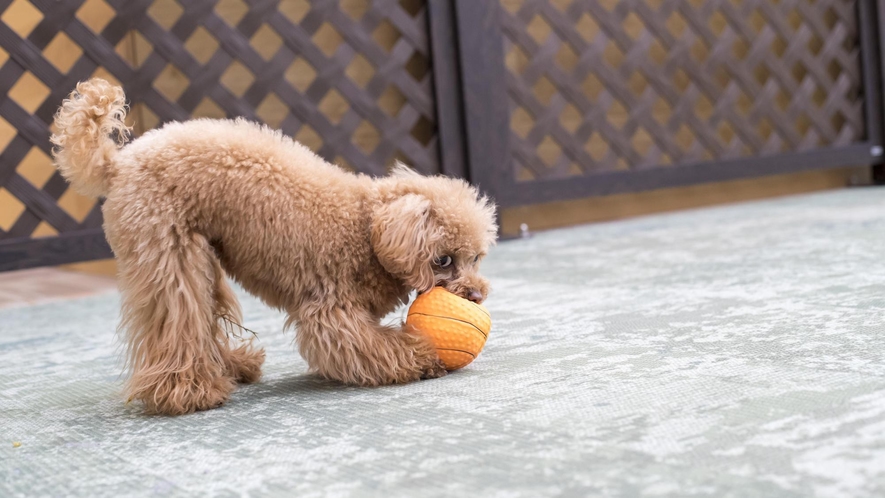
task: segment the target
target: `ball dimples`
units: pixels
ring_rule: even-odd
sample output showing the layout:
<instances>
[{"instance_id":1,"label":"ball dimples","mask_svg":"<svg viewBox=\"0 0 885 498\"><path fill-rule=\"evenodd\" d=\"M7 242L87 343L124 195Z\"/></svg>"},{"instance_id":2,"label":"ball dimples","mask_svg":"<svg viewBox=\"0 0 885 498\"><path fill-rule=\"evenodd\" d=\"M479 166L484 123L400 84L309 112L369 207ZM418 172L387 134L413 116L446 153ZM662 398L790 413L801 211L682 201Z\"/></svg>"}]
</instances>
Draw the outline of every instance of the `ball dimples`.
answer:
<instances>
[{"instance_id":1,"label":"ball dimples","mask_svg":"<svg viewBox=\"0 0 885 498\"><path fill-rule=\"evenodd\" d=\"M489 313L484 306L473 302L451 293L441 287L435 287L429 291L418 296L409 309L406 323L414 327L431 340L447 370L455 370L470 364L482 350L491 327L491 321Z\"/></svg>"}]
</instances>

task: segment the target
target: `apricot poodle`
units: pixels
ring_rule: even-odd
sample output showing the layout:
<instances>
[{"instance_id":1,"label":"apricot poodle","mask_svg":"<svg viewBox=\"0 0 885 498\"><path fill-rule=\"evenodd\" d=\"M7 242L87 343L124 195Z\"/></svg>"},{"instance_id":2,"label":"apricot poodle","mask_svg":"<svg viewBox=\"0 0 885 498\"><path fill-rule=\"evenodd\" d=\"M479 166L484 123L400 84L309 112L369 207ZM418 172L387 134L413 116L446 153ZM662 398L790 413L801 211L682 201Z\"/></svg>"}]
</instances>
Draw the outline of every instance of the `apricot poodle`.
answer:
<instances>
[{"instance_id":1,"label":"apricot poodle","mask_svg":"<svg viewBox=\"0 0 885 498\"><path fill-rule=\"evenodd\" d=\"M240 323L240 306L226 279L226 273L270 306L288 313L288 323L295 325L298 349L313 371L327 378L362 386L407 382L446 374L431 344L414 329L381 325L381 318L408 300L411 290L425 291L438 284L475 302L485 299L489 284L478 272L478 264L496 238L494 205L464 181L442 177L423 177L400 166L388 177L376 179L343 171L281 133L244 120L197 120L170 123L129 143L124 91L98 78L79 84L55 115L54 156L58 168L80 194L106 198L103 208L105 233L117 259L123 304L121 327L127 340L129 377L127 383L128 398L142 401L149 412L183 414L224 404L237 383L258 381L265 353L226 331L225 323Z\"/></svg>"}]
</instances>

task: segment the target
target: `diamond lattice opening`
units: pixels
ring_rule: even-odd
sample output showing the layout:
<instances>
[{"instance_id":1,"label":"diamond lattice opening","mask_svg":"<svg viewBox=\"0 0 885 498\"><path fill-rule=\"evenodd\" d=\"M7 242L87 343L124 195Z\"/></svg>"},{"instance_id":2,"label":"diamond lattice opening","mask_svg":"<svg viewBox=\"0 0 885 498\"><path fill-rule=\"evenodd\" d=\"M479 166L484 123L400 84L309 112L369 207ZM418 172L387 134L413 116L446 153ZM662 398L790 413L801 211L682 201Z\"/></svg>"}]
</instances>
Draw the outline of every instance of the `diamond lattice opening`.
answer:
<instances>
[{"instance_id":1,"label":"diamond lattice opening","mask_svg":"<svg viewBox=\"0 0 885 498\"><path fill-rule=\"evenodd\" d=\"M796 62L791 69L791 73L793 77L796 81L800 83L804 80L808 73L806 67L800 62Z\"/></svg>"},{"instance_id":2,"label":"diamond lattice opening","mask_svg":"<svg viewBox=\"0 0 885 498\"><path fill-rule=\"evenodd\" d=\"M581 89L585 96L592 100L596 101L601 93L606 89L598 78L591 72L583 81L581 84Z\"/></svg>"},{"instance_id":3,"label":"diamond lattice opening","mask_svg":"<svg viewBox=\"0 0 885 498\"><path fill-rule=\"evenodd\" d=\"M818 107L822 107L825 103L827 98L827 94L821 87L816 85L811 97L812 102Z\"/></svg>"},{"instance_id":4,"label":"diamond lattice opening","mask_svg":"<svg viewBox=\"0 0 885 498\"><path fill-rule=\"evenodd\" d=\"M603 51L603 58L608 65L613 68L619 68L624 60L624 54L614 40L610 40Z\"/></svg>"},{"instance_id":5,"label":"diamond lattice opening","mask_svg":"<svg viewBox=\"0 0 885 498\"><path fill-rule=\"evenodd\" d=\"M727 20L721 12L717 10L712 14L708 20L708 25L712 32L718 36L716 37L721 37L723 32L725 31L728 26Z\"/></svg>"},{"instance_id":6,"label":"diamond lattice opening","mask_svg":"<svg viewBox=\"0 0 885 498\"><path fill-rule=\"evenodd\" d=\"M510 124L511 130L523 139L526 139L528 135L531 131L534 125L534 120L530 113L521 107L517 107L511 114Z\"/></svg>"},{"instance_id":7,"label":"diamond lattice opening","mask_svg":"<svg viewBox=\"0 0 885 498\"><path fill-rule=\"evenodd\" d=\"M0 186L0 206L5 206L0 212L0 229L7 231L12 227L15 222L25 210L25 205L4 188Z\"/></svg>"},{"instance_id":8,"label":"diamond lattice opening","mask_svg":"<svg viewBox=\"0 0 885 498\"><path fill-rule=\"evenodd\" d=\"M419 52L415 51L406 63L405 68L416 81L422 81L429 71L429 64L428 59Z\"/></svg>"},{"instance_id":9,"label":"diamond lattice opening","mask_svg":"<svg viewBox=\"0 0 885 498\"><path fill-rule=\"evenodd\" d=\"M778 58L782 58L788 46L785 40L783 40L780 36L776 36L769 46L771 52L775 54Z\"/></svg>"},{"instance_id":10,"label":"diamond lattice opening","mask_svg":"<svg viewBox=\"0 0 885 498\"><path fill-rule=\"evenodd\" d=\"M36 147L32 147L19 164L16 169L17 173L24 178L36 188L41 189L45 184L54 174L56 170L51 160L43 151Z\"/></svg>"},{"instance_id":11,"label":"diamond lattice opening","mask_svg":"<svg viewBox=\"0 0 885 498\"><path fill-rule=\"evenodd\" d=\"M152 86L171 102L175 102L187 88L189 82L187 78L178 68L171 64L167 64L163 70L155 79Z\"/></svg>"},{"instance_id":12,"label":"diamond lattice opening","mask_svg":"<svg viewBox=\"0 0 885 498\"><path fill-rule=\"evenodd\" d=\"M584 149L596 162L603 160L609 152L609 148L607 142L598 133L594 132L584 145Z\"/></svg>"},{"instance_id":13,"label":"diamond lattice opening","mask_svg":"<svg viewBox=\"0 0 885 498\"><path fill-rule=\"evenodd\" d=\"M274 93L269 93L256 108L256 114L267 124L273 128L278 128L288 114L289 110L288 106Z\"/></svg>"},{"instance_id":14,"label":"diamond lattice opening","mask_svg":"<svg viewBox=\"0 0 885 498\"><path fill-rule=\"evenodd\" d=\"M217 51L219 44L215 37L210 34L203 26L198 26L184 44L187 51L198 61L202 64L206 64Z\"/></svg>"},{"instance_id":15,"label":"diamond lattice opening","mask_svg":"<svg viewBox=\"0 0 885 498\"><path fill-rule=\"evenodd\" d=\"M736 59L741 61L745 59L750 49L750 45L746 41L741 38L736 38L732 44L731 53Z\"/></svg>"},{"instance_id":16,"label":"diamond lattice opening","mask_svg":"<svg viewBox=\"0 0 885 498\"><path fill-rule=\"evenodd\" d=\"M402 36L400 32L386 18L372 31L372 37L374 41L388 52L390 52Z\"/></svg>"},{"instance_id":17,"label":"diamond lattice opening","mask_svg":"<svg viewBox=\"0 0 885 498\"><path fill-rule=\"evenodd\" d=\"M829 32L833 30L839 21L839 16L837 12L831 7L824 12L822 18Z\"/></svg>"},{"instance_id":18,"label":"diamond lattice opening","mask_svg":"<svg viewBox=\"0 0 885 498\"><path fill-rule=\"evenodd\" d=\"M50 89L29 71L24 73L10 90L7 95L20 106L32 114L36 111L50 94Z\"/></svg>"},{"instance_id":19,"label":"diamond lattice opening","mask_svg":"<svg viewBox=\"0 0 885 498\"><path fill-rule=\"evenodd\" d=\"M310 10L310 4L309 0L288 0L279 3L277 10L281 13L294 24L298 25Z\"/></svg>"},{"instance_id":20,"label":"diamond lattice opening","mask_svg":"<svg viewBox=\"0 0 885 498\"><path fill-rule=\"evenodd\" d=\"M58 231L45 221L41 221L30 235L32 238L36 238L52 236L57 235Z\"/></svg>"},{"instance_id":21,"label":"diamond lattice opening","mask_svg":"<svg viewBox=\"0 0 885 498\"><path fill-rule=\"evenodd\" d=\"M532 86L533 93L538 100L545 105L549 105L553 97L557 93L557 89L544 75Z\"/></svg>"},{"instance_id":22,"label":"diamond lattice opening","mask_svg":"<svg viewBox=\"0 0 885 498\"><path fill-rule=\"evenodd\" d=\"M323 145L323 141L319 135L308 125L303 125L294 136L295 140L304 145L313 151L318 151Z\"/></svg>"},{"instance_id":23,"label":"diamond lattice opening","mask_svg":"<svg viewBox=\"0 0 885 498\"><path fill-rule=\"evenodd\" d=\"M343 41L343 39L340 34L333 28L331 24L324 22L312 37L314 44L328 57L333 56Z\"/></svg>"},{"instance_id":24,"label":"diamond lattice opening","mask_svg":"<svg viewBox=\"0 0 885 498\"><path fill-rule=\"evenodd\" d=\"M709 120L713 113L714 108L713 104L707 96L703 94L699 94L696 98L693 108L696 115L700 118L705 121Z\"/></svg>"},{"instance_id":25,"label":"diamond lattice opening","mask_svg":"<svg viewBox=\"0 0 885 498\"><path fill-rule=\"evenodd\" d=\"M243 17L248 12L249 8L247 4L241 0L221 0L216 4L215 11L216 13L231 26L236 26Z\"/></svg>"},{"instance_id":26,"label":"diamond lattice opening","mask_svg":"<svg viewBox=\"0 0 885 498\"><path fill-rule=\"evenodd\" d=\"M555 61L566 71L572 71L575 67L579 59L578 54L574 51L569 43L562 43L557 53Z\"/></svg>"},{"instance_id":27,"label":"diamond lattice opening","mask_svg":"<svg viewBox=\"0 0 885 498\"><path fill-rule=\"evenodd\" d=\"M26 38L30 33L39 23L43 18L42 13L28 1L24 0L15 0L7 8L0 17L0 20L22 38Z\"/></svg>"},{"instance_id":28,"label":"diamond lattice opening","mask_svg":"<svg viewBox=\"0 0 885 498\"><path fill-rule=\"evenodd\" d=\"M197 106L192 113L192 117L204 117L209 118L222 119L226 117L226 113L215 101L208 97L204 97Z\"/></svg>"},{"instance_id":29,"label":"diamond lattice opening","mask_svg":"<svg viewBox=\"0 0 885 498\"><path fill-rule=\"evenodd\" d=\"M502 7L508 12L512 14L516 14L520 9L524 3L525 0L501 0Z\"/></svg>"},{"instance_id":30,"label":"diamond lattice opening","mask_svg":"<svg viewBox=\"0 0 885 498\"><path fill-rule=\"evenodd\" d=\"M641 156L645 157L648 153L653 144L653 140L651 136L643 127L639 127L631 138L631 144L634 150Z\"/></svg>"},{"instance_id":31,"label":"diamond lattice opening","mask_svg":"<svg viewBox=\"0 0 885 498\"><path fill-rule=\"evenodd\" d=\"M673 11L666 21L665 25L671 34L678 39L682 36L688 25L684 17L677 11Z\"/></svg>"},{"instance_id":32,"label":"diamond lattice opening","mask_svg":"<svg viewBox=\"0 0 885 498\"><path fill-rule=\"evenodd\" d=\"M59 32L47 46L43 50L43 56L58 69L61 73L67 73L76 61L81 57L83 53L82 49L75 43L63 32Z\"/></svg>"},{"instance_id":33,"label":"diamond lattice opening","mask_svg":"<svg viewBox=\"0 0 885 498\"><path fill-rule=\"evenodd\" d=\"M550 0L552 5L561 12L565 12L571 4L573 0Z\"/></svg>"},{"instance_id":34,"label":"diamond lattice opening","mask_svg":"<svg viewBox=\"0 0 885 498\"><path fill-rule=\"evenodd\" d=\"M161 26L167 30L171 29L184 12L183 8L174 0L155 0L147 10L147 14L157 22Z\"/></svg>"},{"instance_id":35,"label":"diamond lattice opening","mask_svg":"<svg viewBox=\"0 0 885 498\"><path fill-rule=\"evenodd\" d=\"M116 13L115 10L102 0L87 0L77 11L76 16L79 20L89 27L95 34L100 34L107 25L114 17Z\"/></svg>"},{"instance_id":36,"label":"diamond lattice opening","mask_svg":"<svg viewBox=\"0 0 885 498\"><path fill-rule=\"evenodd\" d=\"M538 145L536 151L538 156L541 160L548 168L554 166L557 162L562 154L562 149L550 136L546 136Z\"/></svg>"},{"instance_id":37,"label":"diamond lattice opening","mask_svg":"<svg viewBox=\"0 0 885 498\"><path fill-rule=\"evenodd\" d=\"M698 38L692 45L690 49L690 53L693 59L699 63L704 63L708 58L710 53L709 48L702 39Z\"/></svg>"},{"instance_id":38,"label":"diamond lattice opening","mask_svg":"<svg viewBox=\"0 0 885 498\"><path fill-rule=\"evenodd\" d=\"M265 60L270 60L277 52L283 44L282 38L267 24L263 24L250 39L250 44L261 56Z\"/></svg>"},{"instance_id":39,"label":"diamond lattice opening","mask_svg":"<svg viewBox=\"0 0 885 498\"><path fill-rule=\"evenodd\" d=\"M840 110L831 117L830 122L833 128L838 134L847 123L847 120Z\"/></svg>"},{"instance_id":40,"label":"diamond lattice opening","mask_svg":"<svg viewBox=\"0 0 885 498\"><path fill-rule=\"evenodd\" d=\"M641 96L645 91L648 85L648 81L642 73L641 71L637 70L632 73L632 74L627 82L629 88L632 93L637 96Z\"/></svg>"},{"instance_id":41,"label":"diamond lattice opening","mask_svg":"<svg viewBox=\"0 0 885 498\"><path fill-rule=\"evenodd\" d=\"M284 78L295 88L300 92L304 93L315 79L317 74L313 67L306 61L301 58L297 58L287 69L284 74Z\"/></svg>"},{"instance_id":42,"label":"diamond lattice opening","mask_svg":"<svg viewBox=\"0 0 885 498\"><path fill-rule=\"evenodd\" d=\"M2 152L13 138L16 136L17 132L16 128L14 127L4 119L0 116L0 152Z\"/></svg>"},{"instance_id":43,"label":"diamond lattice opening","mask_svg":"<svg viewBox=\"0 0 885 498\"><path fill-rule=\"evenodd\" d=\"M369 0L339 0L340 9L353 19L357 21L361 19L370 6Z\"/></svg>"},{"instance_id":44,"label":"diamond lattice opening","mask_svg":"<svg viewBox=\"0 0 885 498\"><path fill-rule=\"evenodd\" d=\"M624 31L631 39L636 40L646 31L644 23L635 12L631 11L624 19L621 24Z\"/></svg>"},{"instance_id":45,"label":"diamond lattice opening","mask_svg":"<svg viewBox=\"0 0 885 498\"><path fill-rule=\"evenodd\" d=\"M717 127L717 133L721 141L726 145L731 144L735 137L735 132L731 124L726 121L721 121Z\"/></svg>"},{"instance_id":46,"label":"diamond lattice opening","mask_svg":"<svg viewBox=\"0 0 885 498\"><path fill-rule=\"evenodd\" d=\"M425 0L400 0L399 5L412 17L416 17L421 11L424 7L425 3Z\"/></svg>"},{"instance_id":47,"label":"diamond lattice opening","mask_svg":"<svg viewBox=\"0 0 885 498\"><path fill-rule=\"evenodd\" d=\"M372 125L369 121L363 120L355 130L351 138L353 144L365 154L368 155L372 153L377 147L381 140L381 135L376 127Z\"/></svg>"},{"instance_id":48,"label":"diamond lattice opening","mask_svg":"<svg viewBox=\"0 0 885 498\"><path fill-rule=\"evenodd\" d=\"M626 108L620 101L615 99L606 111L606 120L615 127L621 129L625 125L629 118L629 114Z\"/></svg>"},{"instance_id":49,"label":"diamond lattice opening","mask_svg":"<svg viewBox=\"0 0 885 498\"><path fill-rule=\"evenodd\" d=\"M594 19L588 13L583 13L575 25L576 30L582 38L583 38L588 42L593 42L600 33L600 28Z\"/></svg>"},{"instance_id":50,"label":"diamond lattice opening","mask_svg":"<svg viewBox=\"0 0 885 498\"><path fill-rule=\"evenodd\" d=\"M73 188L68 188L65 192L59 199L56 204L80 224L92 210L96 204L97 200L80 195Z\"/></svg>"},{"instance_id":51,"label":"diamond lattice opening","mask_svg":"<svg viewBox=\"0 0 885 498\"><path fill-rule=\"evenodd\" d=\"M421 115L410 131L410 135L425 147L429 144L433 137L435 132L434 126L432 122L422 115Z\"/></svg>"},{"instance_id":52,"label":"diamond lattice opening","mask_svg":"<svg viewBox=\"0 0 885 498\"><path fill-rule=\"evenodd\" d=\"M160 122L159 118L148 106L143 103L136 103L132 108L132 114L135 119L134 128L134 132L139 135L158 126Z\"/></svg>"},{"instance_id":53,"label":"diamond lattice opening","mask_svg":"<svg viewBox=\"0 0 885 498\"><path fill-rule=\"evenodd\" d=\"M683 151L689 151L694 143L695 139L694 135L690 128L685 124L683 122L674 137L677 144Z\"/></svg>"},{"instance_id":54,"label":"diamond lattice opening","mask_svg":"<svg viewBox=\"0 0 885 498\"><path fill-rule=\"evenodd\" d=\"M806 45L811 52L815 56L819 54L824 45L823 40L816 35L812 35Z\"/></svg>"},{"instance_id":55,"label":"diamond lattice opening","mask_svg":"<svg viewBox=\"0 0 885 498\"><path fill-rule=\"evenodd\" d=\"M348 65L345 70L345 74L360 87L364 88L371 80L375 73L375 70L371 63L364 57L360 54L356 54Z\"/></svg>"},{"instance_id":56,"label":"diamond lattice opening","mask_svg":"<svg viewBox=\"0 0 885 498\"><path fill-rule=\"evenodd\" d=\"M131 30L117 45L115 48L116 53L131 66L137 69L144 62L152 51L153 47L137 30Z\"/></svg>"},{"instance_id":57,"label":"diamond lattice opening","mask_svg":"<svg viewBox=\"0 0 885 498\"><path fill-rule=\"evenodd\" d=\"M552 29L542 16L536 14L526 26L526 30L531 37L540 45L541 45L545 42L552 31Z\"/></svg>"},{"instance_id":58,"label":"diamond lattice opening","mask_svg":"<svg viewBox=\"0 0 885 498\"><path fill-rule=\"evenodd\" d=\"M787 17L787 21L791 28L794 32L798 30L803 23L803 18L799 11L795 9L791 9Z\"/></svg>"},{"instance_id":59,"label":"diamond lattice opening","mask_svg":"<svg viewBox=\"0 0 885 498\"><path fill-rule=\"evenodd\" d=\"M336 125L340 123L342 118L349 111L349 104L336 89L333 88L326 94L317 106L321 113L331 122Z\"/></svg>"},{"instance_id":60,"label":"diamond lattice opening","mask_svg":"<svg viewBox=\"0 0 885 498\"><path fill-rule=\"evenodd\" d=\"M654 119L659 123L663 125L668 122L672 114L672 107L666 99L662 97L658 97L652 107L652 114Z\"/></svg>"},{"instance_id":61,"label":"diamond lattice opening","mask_svg":"<svg viewBox=\"0 0 885 498\"><path fill-rule=\"evenodd\" d=\"M811 127L811 122L807 116L804 113L799 115L796 119L794 123L794 128L798 131L800 135L804 137L808 132Z\"/></svg>"},{"instance_id":62,"label":"diamond lattice opening","mask_svg":"<svg viewBox=\"0 0 885 498\"><path fill-rule=\"evenodd\" d=\"M508 69L515 74L522 74L529 64L529 59L521 49L516 44L511 44L511 48L505 58L505 64Z\"/></svg>"},{"instance_id":63,"label":"diamond lattice opening","mask_svg":"<svg viewBox=\"0 0 885 498\"><path fill-rule=\"evenodd\" d=\"M565 129L573 134L582 123L582 115L572 104L566 104L559 116L560 125Z\"/></svg>"},{"instance_id":64,"label":"diamond lattice opening","mask_svg":"<svg viewBox=\"0 0 885 498\"><path fill-rule=\"evenodd\" d=\"M767 23L764 13L763 15L758 9L754 9L751 13L748 19L750 25L755 32L759 33L766 27Z\"/></svg>"},{"instance_id":65,"label":"diamond lattice opening","mask_svg":"<svg viewBox=\"0 0 885 498\"><path fill-rule=\"evenodd\" d=\"M243 64L238 61L233 61L224 72L220 79L221 83L235 95L239 97L242 97L255 80L253 75Z\"/></svg>"},{"instance_id":66,"label":"diamond lattice opening","mask_svg":"<svg viewBox=\"0 0 885 498\"><path fill-rule=\"evenodd\" d=\"M384 112L393 117L397 116L400 111L406 102L406 98L398 88L393 85L389 85L378 99L378 105Z\"/></svg>"}]
</instances>

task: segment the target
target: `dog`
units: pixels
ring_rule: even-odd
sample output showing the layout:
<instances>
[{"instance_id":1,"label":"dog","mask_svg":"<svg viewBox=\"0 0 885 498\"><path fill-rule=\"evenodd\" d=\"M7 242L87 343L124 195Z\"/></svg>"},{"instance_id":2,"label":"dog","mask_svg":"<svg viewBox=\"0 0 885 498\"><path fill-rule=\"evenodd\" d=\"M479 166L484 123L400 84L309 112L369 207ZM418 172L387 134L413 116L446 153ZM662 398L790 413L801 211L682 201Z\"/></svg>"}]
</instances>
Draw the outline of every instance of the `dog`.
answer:
<instances>
[{"instance_id":1,"label":"dog","mask_svg":"<svg viewBox=\"0 0 885 498\"><path fill-rule=\"evenodd\" d=\"M201 119L169 123L130 142L124 90L99 78L79 83L53 119L57 131L51 136L55 165L76 191L86 196L103 197L104 232L117 260L122 304L121 331L126 339L128 378L125 389L129 400L140 400L148 412L175 415L218 407L228 400L237 383L255 383L260 377L265 353L229 331L229 323L241 324L241 309L226 274L268 305L287 313L287 326L295 325L297 347L312 371L325 378L360 386L376 386L439 377L447 373L428 339L405 324L395 327L382 325L381 318L408 301L411 291L424 292L437 285L477 303L486 299L490 284L479 274L479 263L497 239L495 203L464 181L440 176L424 177L399 164L388 177L376 178L351 173L327 162L282 133L248 121Z\"/></svg>"}]
</instances>

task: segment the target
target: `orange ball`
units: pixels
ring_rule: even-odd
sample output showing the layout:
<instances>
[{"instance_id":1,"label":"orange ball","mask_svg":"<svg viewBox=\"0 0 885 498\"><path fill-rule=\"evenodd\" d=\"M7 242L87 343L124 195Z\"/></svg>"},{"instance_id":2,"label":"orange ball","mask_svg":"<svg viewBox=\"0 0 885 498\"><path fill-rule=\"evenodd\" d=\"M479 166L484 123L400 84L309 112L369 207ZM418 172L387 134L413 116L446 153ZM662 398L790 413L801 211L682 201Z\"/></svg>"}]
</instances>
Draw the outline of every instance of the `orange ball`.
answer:
<instances>
[{"instance_id":1,"label":"orange ball","mask_svg":"<svg viewBox=\"0 0 885 498\"><path fill-rule=\"evenodd\" d=\"M419 295L409 308L406 323L414 327L430 338L447 370L459 369L471 363L478 355L486 342L491 326L490 314L484 306L475 303L449 292L441 287L435 287L429 291Z\"/></svg>"}]
</instances>

